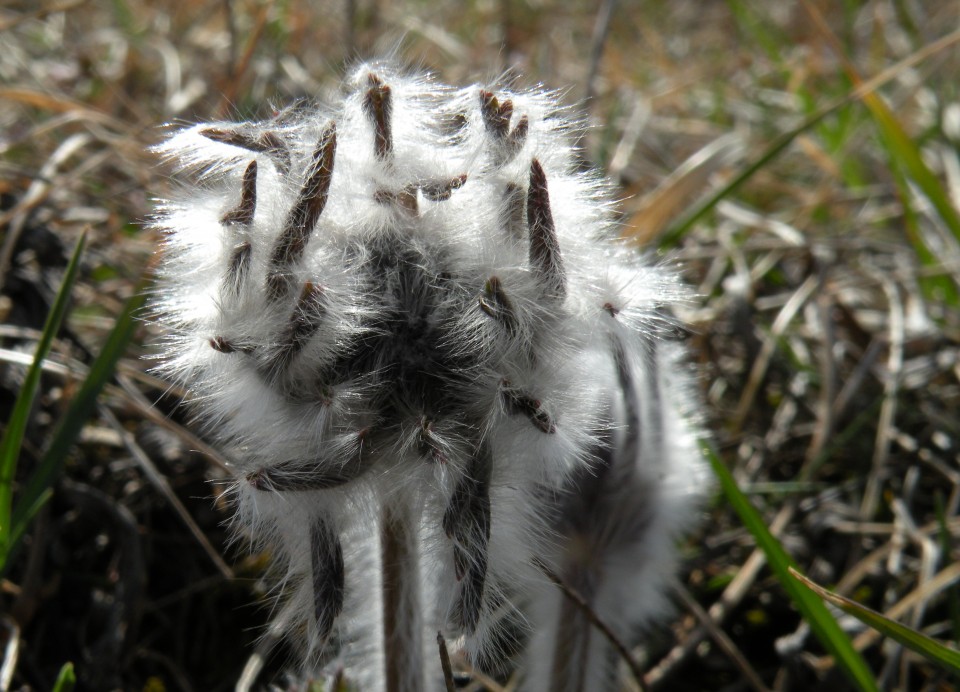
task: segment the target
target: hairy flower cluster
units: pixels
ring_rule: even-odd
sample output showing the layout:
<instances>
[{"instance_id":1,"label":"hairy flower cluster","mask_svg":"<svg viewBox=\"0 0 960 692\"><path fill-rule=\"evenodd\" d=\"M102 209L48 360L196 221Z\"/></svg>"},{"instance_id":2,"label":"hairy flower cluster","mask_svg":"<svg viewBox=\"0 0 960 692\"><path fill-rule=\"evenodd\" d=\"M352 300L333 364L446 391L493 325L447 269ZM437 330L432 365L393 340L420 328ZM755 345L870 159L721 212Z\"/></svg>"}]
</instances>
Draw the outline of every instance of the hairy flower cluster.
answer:
<instances>
[{"instance_id":1,"label":"hairy flower cluster","mask_svg":"<svg viewBox=\"0 0 960 692\"><path fill-rule=\"evenodd\" d=\"M493 672L522 668L525 689L604 690L615 685L616 658L579 608L544 577L543 568L576 589L613 631L629 641L638 627L665 610L664 584L673 572L675 539L691 525L706 484L691 425L688 380L668 305L685 297L676 277L618 241L606 182L577 168L571 146L572 125L550 92L471 87L456 90L385 64L366 64L356 71L335 104L289 109L264 122L202 124L176 132L158 149L190 179L160 210L155 225L167 234L155 309L167 332L161 372L192 392L190 403L235 467L236 527L274 555L282 597L276 623L300 643L310 670L343 670L362 690L422 690L441 685L436 632L463 646L474 665Z\"/></svg>"}]
</instances>

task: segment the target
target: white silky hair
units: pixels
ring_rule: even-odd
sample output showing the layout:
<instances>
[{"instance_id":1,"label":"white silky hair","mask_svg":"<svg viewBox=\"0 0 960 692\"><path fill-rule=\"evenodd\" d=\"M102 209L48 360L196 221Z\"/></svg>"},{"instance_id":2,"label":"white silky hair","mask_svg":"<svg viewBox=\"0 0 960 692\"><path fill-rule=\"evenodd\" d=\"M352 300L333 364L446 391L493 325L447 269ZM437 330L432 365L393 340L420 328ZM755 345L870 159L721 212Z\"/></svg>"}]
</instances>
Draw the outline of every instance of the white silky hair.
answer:
<instances>
[{"instance_id":1,"label":"white silky hair","mask_svg":"<svg viewBox=\"0 0 960 692\"><path fill-rule=\"evenodd\" d=\"M616 690L615 658L583 618L564 618L569 602L535 565L539 561L580 588L594 610L625 641L670 610L664 589L676 566L675 544L693 525L709 485L696 440L699 430L696 400L670 306L689 297L670 267L648 261L619 239L610 183L578 167L573 146L577 128L554 92L489 86L449 87L385 61L362 64L347 79L339 101L288 109L263 122L209 122L174 131L156 150L177 167L183 183L158 207L153 225L166 234L153 309L165 332L158 371L190 392L188 403L205 431L219 443L234 467L235 531L272 555L278 580L278 619L299 646L303 675L343 675L363 690L443 689L435 635L461 645L474 666L500 675L521 667L524 689Z\"/></svg>"}]
</instances>

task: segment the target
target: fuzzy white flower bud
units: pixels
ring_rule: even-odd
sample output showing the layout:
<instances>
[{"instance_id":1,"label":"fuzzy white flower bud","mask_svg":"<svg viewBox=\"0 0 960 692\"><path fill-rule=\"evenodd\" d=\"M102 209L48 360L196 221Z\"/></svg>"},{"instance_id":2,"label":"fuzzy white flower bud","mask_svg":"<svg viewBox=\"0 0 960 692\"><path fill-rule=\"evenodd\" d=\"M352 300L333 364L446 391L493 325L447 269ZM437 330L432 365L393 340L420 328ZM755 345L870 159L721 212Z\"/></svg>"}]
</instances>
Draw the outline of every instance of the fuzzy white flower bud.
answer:
<instances>
[{"instance_id":1,"label":"fuzzy white flower bud","mask_svg":"<svg viewBox=\"0 0 960 692\"><path fill-rule=\"evenodd\" d=\"M605 647L533 565L535 556L566 578L622 636L664 609L663 585L673 568L673 543L690 524L707 484L688 419L691 407L680 347L668 339L673 326L665 308L685 295L671 272L645 263L618 240L606 181L578 170L571 151L571 125L552 92L446 87L381 63L357 69L339 103L282 112L265 122L203 124L177 132L158 149L193 179L161 207L155 224L167 234L155 309L167 331L161 371L191 392L191 406L235 466L236 527L272 553L281 571L285 605L278 618L303 645L307 667L343 667L362 689L419 690L438 684L435 632L463 638L469 655L480 666L526 665L528 688L605 690L612 679Z\"/></svg>"}]
</instances>

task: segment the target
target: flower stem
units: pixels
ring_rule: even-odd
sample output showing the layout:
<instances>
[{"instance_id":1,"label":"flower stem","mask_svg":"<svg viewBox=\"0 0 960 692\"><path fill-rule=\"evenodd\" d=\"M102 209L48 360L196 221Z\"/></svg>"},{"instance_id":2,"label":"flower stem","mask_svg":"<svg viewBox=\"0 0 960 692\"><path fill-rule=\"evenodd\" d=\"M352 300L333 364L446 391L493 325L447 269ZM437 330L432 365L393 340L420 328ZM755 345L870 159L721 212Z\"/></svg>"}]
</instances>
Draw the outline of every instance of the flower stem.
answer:
<instances>
[{"instance_id":1,"label":"flower stem","mask_svg":"<svg viewBox=\"0 0 960 692\"><path fill-rule=\"evenodd\" d=\"M421 662L423 657L420 627L419 588L416 539L410 509L399 498L385 503L381 516L380 538L381 542L385 692L401 692L423 689Z\"/></svg>"}]
</instances>

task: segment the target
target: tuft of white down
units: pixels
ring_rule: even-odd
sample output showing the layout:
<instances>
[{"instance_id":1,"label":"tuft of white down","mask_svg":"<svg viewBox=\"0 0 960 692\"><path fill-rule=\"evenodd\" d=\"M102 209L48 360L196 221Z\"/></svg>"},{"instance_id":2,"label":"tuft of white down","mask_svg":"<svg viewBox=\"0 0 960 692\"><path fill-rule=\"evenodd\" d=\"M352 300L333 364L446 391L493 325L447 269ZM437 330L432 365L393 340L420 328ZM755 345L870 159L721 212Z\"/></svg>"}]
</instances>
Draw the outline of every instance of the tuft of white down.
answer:
<instances>
[{"instance_id":1,"label":"tuft of white down","mask_svg":"<svg viewBox=\"0 0 960 692\"><path fill-rule=\"evenodd\" d=\"M435 634L462 648L477 667L500 674L522 666L525 689L615 690L616 680L607 646L541 571L566 578L625 641L668 609L664 588L675 567L675 543L692 525L709 484L697 448L696 405L668 306L687 297L670 268L647 262L619 240L607 181L579 170L571 147L575 128L552 91L473 86L453 89L385 62L358 66L337 102L282 111L264 122L208 122L176 131L156 150L177 167L182 184L159 207L153 224L166 234L153 310L165 330L158 371L190 392L188 403L204 431L220 445L234 468L235 531L273 555L278 581L278 620L299 645L305 675L342 674L365 690L443 689Z\"/></svg>"}]
</instances>

